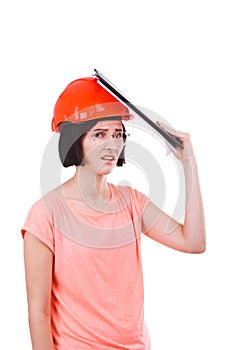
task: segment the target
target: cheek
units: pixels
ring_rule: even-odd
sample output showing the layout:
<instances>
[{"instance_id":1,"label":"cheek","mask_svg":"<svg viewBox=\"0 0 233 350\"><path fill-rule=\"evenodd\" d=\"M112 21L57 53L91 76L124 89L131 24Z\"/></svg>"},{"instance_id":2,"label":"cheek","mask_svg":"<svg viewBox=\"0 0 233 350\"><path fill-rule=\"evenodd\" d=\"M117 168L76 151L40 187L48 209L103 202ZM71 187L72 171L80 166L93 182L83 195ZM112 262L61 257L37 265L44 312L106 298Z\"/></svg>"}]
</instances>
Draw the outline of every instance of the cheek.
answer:
<instances>
[{"instance_id":1,"label":"cheek","mask_svg":"<svg viewBox=\"0 0 233 350\"><path fill-rule=\"evenodd\" d=\"M92 139L89 139L85 137L84 138L82 142L82 148L84 158L86 154L87 156L88 152L89 154L91 150L95 148L95 145Z\"/></svg>"},{"instance_id":2,"label":"cheek","mask_svg":"<svg viewBox=\"0 0 233 350\"><path fill-rule=\"evenodd\" d=\"M100 146L96 145L97 144L93 142L88 140L83 142L82 147L83 158L87 160L88 158L92 158L92 162L96 157L97 159L97 155L100 151Z\"/></svg>"},{"instance_id":3,"label":"cheek","mask_svg":"<svg viewBox=\"0 0 233 350\"><path fill-rule=\"evenodd\" d=\"M118 147L118 152L119 154L123 151L125 144L123 144Z\"/></svg>"}]
</instances>

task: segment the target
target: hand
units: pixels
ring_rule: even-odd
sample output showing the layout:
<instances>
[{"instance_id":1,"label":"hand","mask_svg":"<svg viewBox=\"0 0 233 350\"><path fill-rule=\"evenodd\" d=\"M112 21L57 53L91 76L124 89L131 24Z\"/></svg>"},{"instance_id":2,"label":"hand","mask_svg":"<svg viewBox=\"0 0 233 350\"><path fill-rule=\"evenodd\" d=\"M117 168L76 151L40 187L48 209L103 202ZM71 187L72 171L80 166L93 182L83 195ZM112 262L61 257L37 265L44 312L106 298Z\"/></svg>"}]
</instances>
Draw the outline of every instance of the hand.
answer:
<instances>
[{"instance_id":1,"label":"hand","mask_svg":"<svg viewBox=\"0 0 233 350\"><path fill-rule=\"evenodd\" d=\"M177 147L175 151L173 148L168 146L172 153L182 162L183 162L191 158L192 157L194 157L194 154L191 141L190 136L188 133L180 132L182 131L177 131L160 122L161 121L157 121L157 124L163 129L171 134L180 138L183 144L184 148L178 147Z\"/></svg>"}]
</instances>

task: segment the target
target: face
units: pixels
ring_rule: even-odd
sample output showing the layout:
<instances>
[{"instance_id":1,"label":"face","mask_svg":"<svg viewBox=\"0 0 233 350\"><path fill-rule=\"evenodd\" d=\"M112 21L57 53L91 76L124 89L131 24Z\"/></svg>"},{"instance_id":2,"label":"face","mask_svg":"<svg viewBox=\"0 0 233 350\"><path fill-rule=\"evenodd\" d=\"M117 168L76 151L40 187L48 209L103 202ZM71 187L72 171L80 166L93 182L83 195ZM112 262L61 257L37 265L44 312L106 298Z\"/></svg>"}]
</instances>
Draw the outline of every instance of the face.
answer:
<instances>
[{"instance_id":1,"label":"face","mask_svg":"<svg viewBox=\"0 0 233 350\"><path fill-rule=\"evenodd\" d=\"M124 145L123 136L122 138L123 129L121 121L115 120L109 120L107 121L101 121L97 122L93 128L87 133L83 139L82 148L83 148L84 160L85 167L96 173L100 175L106 175L110 173L113 169L116 164L120 154Z\"/></svg>"}]
</instances>

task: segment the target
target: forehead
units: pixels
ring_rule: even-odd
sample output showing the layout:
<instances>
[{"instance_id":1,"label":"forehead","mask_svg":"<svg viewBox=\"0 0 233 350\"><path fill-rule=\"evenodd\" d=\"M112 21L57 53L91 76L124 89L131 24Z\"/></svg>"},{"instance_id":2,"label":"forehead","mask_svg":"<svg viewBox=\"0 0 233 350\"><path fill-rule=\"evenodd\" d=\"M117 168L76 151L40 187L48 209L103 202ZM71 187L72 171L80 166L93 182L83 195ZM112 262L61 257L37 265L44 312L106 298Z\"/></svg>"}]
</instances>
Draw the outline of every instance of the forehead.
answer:
<instances>
[{"instance_id":1,"label":"forehead","mask_svg":"<svg viewBox=\"0 0 233 350\"><path fill-rule=\"evenodd\" d=\"M110 120L106 121L102 120L104 121L98 121L92 129L94 130L95 129L122 129L122 122L118 120Z\"/></svg>"}]
</instances>

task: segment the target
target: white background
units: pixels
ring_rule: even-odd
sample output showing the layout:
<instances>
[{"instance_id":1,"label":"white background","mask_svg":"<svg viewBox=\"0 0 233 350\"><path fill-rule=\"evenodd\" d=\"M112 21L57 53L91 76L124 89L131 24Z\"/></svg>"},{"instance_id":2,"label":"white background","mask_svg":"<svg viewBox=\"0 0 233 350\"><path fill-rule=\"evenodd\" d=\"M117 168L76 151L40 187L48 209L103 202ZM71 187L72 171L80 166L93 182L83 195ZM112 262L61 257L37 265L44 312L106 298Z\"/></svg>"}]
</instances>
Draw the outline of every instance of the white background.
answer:
<instances>
[{"instance_id":1,"label":"white background","mask_svg":"<svg viewBox=\"0 0 233 350\"><path fill-rule=\"evenodd\" d=\"M20 229L30 206L40 195L40 167L44 150L51 136L50 124L54 104L58 96L67 84L74 79L92 74L94 68L99 69L137 104L145 106L162 116L178 129L187 131L191 134L198 164L206 216L207 238L207 252L201 255L186 255L167 248L143 237L143 257L145 288L145 316L150 331L153 350L188 349L200 349L215 348L229 350L233 349L232 328L233 302L232 271L232 192L230 163L232 159L232 132L233 52L232 48L233 14L231 1L202 0L118 1L95 0L37 1L9 1L0 4L1 62L0 68L1 108L1 237L0 267L1 271L1 288L0 311L1 331L0 348L31 350L27 319L27 310ZM165 150L161 150L161 156L166 163ZM129 182L134 175L128 170ZM167 170L171 176L175 172Z\"/></svg>"}]
</instances>

